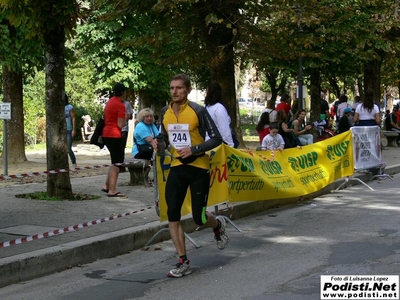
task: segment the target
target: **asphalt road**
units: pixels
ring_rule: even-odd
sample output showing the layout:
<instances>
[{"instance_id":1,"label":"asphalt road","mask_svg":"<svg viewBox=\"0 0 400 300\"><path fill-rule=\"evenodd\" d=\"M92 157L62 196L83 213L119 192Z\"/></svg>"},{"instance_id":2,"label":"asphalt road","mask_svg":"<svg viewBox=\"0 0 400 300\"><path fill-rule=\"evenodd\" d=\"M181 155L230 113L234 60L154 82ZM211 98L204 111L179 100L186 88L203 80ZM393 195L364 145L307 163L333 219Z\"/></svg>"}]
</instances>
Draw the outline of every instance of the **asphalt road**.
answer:
<instances>
[{"instance_id":1,"label":"asphalt road","mask_svg":"<svg viewBox=\"0 0 400 300\"><path fill-rule=\"evenodd\" d=\"M398 193L400 182L400 175L395 175L394 180L387 180L368 182L374 192L361 185L353 186L312 200L258 214L234 222L243 232L238 232L231 225L227 226L230 242L227 248L221 251L217 249L210 228L190 234L201 247L197 249L188 241L188 256L192 263L193 274L177 279L166 278L166 274L177 261L171 240L159 243L146 250L137 250L129 254L80 266L55 274L0 289L0 299L61 299L66 300L89 299L164 299L190 299L297 300L320 299L320 275L400 275L400 228L399 217L400 205Z\"/></svg>"}]
</instances>

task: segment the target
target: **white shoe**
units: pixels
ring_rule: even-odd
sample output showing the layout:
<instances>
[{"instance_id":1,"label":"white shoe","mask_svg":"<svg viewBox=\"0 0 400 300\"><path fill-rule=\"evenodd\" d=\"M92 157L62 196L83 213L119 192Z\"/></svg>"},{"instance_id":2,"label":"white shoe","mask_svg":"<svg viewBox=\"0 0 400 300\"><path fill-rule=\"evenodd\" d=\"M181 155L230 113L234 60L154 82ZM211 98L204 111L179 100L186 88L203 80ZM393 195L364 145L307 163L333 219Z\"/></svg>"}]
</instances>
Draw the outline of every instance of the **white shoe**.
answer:
<instances>
[{"instance_id":1,"label":"white shoe","mask_svg":"<svg viewBox=\"0 0 400 300\"><path fill-rule=\"evenodd\" d=\"M225 248L229 241L229 237L227 233L226 232L226 222L223 216L217 216L216 219L220 224L219 234L219 238L217 233L216 235L215 233L215 238L217 241L217 245L218 249L222 250Z\"/></svg>"},{"instance_id":2,"label":"white shoe","mask_svg":"<svg viewBox=\"0 0 400 300\"><path fill-rule=\"evenodd\" d=\"M188 260L185 261L185 262L182 260L180 260L176 267L170 271L169 272L167 275L169 277L173 277L178 278L187 275L191 274L192 272L190 265L190 261Z\"/></svg>"},{"instance_id":3,"label":"white shoe","mask_svg":"<svg viewBox=\"0 0 400 300\"><path fill-rule=\"evenodd\" d=\"M74 169L77 168L77 164L75 163L76 164L72 164L72 168Z\"/></svg>"}]
</instances>

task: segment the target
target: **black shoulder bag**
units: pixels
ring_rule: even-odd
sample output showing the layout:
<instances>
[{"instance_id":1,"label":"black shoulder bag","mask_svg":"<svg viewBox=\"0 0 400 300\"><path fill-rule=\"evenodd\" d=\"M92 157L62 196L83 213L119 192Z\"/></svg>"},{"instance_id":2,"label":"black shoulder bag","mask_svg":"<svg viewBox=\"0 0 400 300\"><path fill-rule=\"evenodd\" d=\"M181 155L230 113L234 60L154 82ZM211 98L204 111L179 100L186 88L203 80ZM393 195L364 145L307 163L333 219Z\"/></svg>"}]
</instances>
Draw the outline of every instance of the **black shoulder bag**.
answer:
<instances>
[{"instance_id":1,"label":"black shoulder bag","mask_svg":"<svg viewBox=\"0 0 400 300\"><path fill-rule=\"evenodd\" d=\"M93 134L90 140L90 144L93 144L99 146L101 150L104 146L104 144L102 138L102 132L105 125L103 116L101 117L98 122L95 129Z\"/></svg>"}]
</instances>

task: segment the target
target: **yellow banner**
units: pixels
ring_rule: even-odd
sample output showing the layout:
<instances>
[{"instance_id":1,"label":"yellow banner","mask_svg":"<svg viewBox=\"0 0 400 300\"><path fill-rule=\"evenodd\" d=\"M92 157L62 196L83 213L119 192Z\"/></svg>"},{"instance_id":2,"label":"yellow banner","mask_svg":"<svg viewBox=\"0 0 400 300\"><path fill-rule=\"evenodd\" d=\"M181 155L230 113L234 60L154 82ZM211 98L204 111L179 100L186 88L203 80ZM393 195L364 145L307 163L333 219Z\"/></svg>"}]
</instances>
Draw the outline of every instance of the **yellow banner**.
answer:
<instances>
[{"instance_id":1,"label":"yellow banner","mask_svg":"<svg viewBox=\"0 0 400 300\"><path fill-rule=\"evenodd\" d=\"M354 172L353 146L351 130L323 141L299 149L297 148L286 149L282 151L260 151L240 150L232 148L223 144L209 152L210 162L210 189L208 203L209 207L228 201L233 202L250 201L271 200L288 198L308 195L325 187L336 180L347 176L351 176ZM164 157L157 157L157 182L159 198L160 216L161 221L167 220L166 207L164 191L172 157L168 155ZM182 211L182 216L191 213L190 196L188 192Z\"/></svg>"}]
</instances>

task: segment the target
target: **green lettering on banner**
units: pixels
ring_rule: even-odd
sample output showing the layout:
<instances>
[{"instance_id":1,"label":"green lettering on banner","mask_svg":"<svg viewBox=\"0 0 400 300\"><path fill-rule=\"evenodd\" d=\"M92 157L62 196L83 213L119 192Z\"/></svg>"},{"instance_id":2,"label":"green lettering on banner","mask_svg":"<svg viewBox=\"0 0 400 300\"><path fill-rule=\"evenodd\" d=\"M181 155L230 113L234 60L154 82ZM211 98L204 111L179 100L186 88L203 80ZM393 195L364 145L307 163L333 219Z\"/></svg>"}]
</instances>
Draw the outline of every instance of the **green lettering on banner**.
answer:
<instances>
[{"instance_id":1,"label":"green lettering on banner","mask_svg":"<svg viewBox=\"0 0 400 300\"><path fill-rule=\"evenodd\" d=\"M326 153L329 160L335 160L339 158L340 158L346 154L350 143L350 141L344 141L334 145L328 145L326 149Z\"/></svg>"},{"instance_id":2,"label":"green lettering on banner","mask_svg":"<svg viewBox=\"0 0 400 300\"><path fill-rule=\"evenodd\" d=\"M328 175L324 170L320 169L311 174L309 174L305 176L301 176L300 179L301 183L305 186L307 186L312 183L316 183L318 181L328 177Z\"/></svg>"},{"instance_id":3,"label":"green lettering on banner","mask_svg":"<svg viewBox=\"0 0 400 300\"><path fill-rule=\"evenodd\" d=\"M295 184L294 184L290 178L288 179L284 179L280 181L274 181L270 182L272 183L274 187L276 192L279 192L280 188L281 189L285 191L288 189L292 188L296 188Z\"/></svg>"},{"instance_id":4,"label":"green lettering on banner","mask_svg":"<svg viewBox=\"0 0 400 300\"><path fill-rule=\"evenodd\" d=\"M292 169L297 172L301 169L303 170L310 167L317 165L318 155L315 151L311 152L294 157L289 157L288 160L289 164Z\"/></svg>"},{"instance_id":5,"label":"green lettering on banner","mask_svg":"<svg viewBox=\"0 0 400 300\"><path fill-rule=\"evenodd\" d=\"M336 173L341 171L341 169L347 168L351 165L350 164L349 158L347 158L343 160L336 166L335 165L334 172Z\"/></svg>"},{"instance_id":6,"label":"green lettering on banner","mask_svg":"<svg viewBox=\"0 0 400 300\"><path fill-rule=\"evenodd\" d=\"M231 154L233 155L227 157L227 163L229 171L233 173L237 170L240 169L241 172L249 172L254 173L255 169L254 164L251 158L241 157L238 156L234 154Z\"/></svg>"},{"instance_id":7,"label":"green lettering on banner","mask_svg":"<svg viewBox=\"0 0 400 300\"><path fill-rule=\"evenodd\" d=\"M240 179L234 181L232 180L229 181L229 190L232 191L236 191L237 195L238 194L242 191L255 190L261 190L263 189L265 184L263 180L260 179L260 180L255 181L254 179L250 181L243 181Z\"/></svg>"},{"instance_id":8,"label":"green lettering on banner","mask_svg":"<svg viewBox=\"0 0 400 300\"><path fill-rule=\"evenodd\" d=\"M261 168L265 174L270 175L278 175L283 174L281 165L276 161L272 161L260 160L259 161Z\"/></svg>"}]
</instances>

